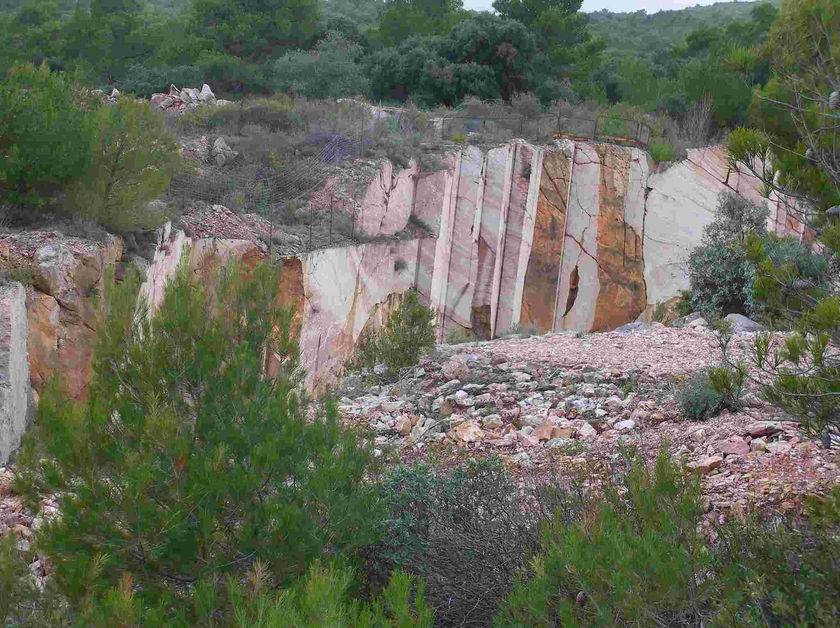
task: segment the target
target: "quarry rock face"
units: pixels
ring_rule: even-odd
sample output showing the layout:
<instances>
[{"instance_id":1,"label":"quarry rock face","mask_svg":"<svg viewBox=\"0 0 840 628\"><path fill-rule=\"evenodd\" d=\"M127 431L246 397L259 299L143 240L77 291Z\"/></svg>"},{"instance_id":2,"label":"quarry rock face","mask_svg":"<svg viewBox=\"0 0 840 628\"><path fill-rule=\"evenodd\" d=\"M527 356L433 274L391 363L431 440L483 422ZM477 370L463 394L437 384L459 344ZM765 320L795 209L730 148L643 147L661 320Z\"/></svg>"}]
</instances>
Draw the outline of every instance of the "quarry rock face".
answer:
<instances>
[{"instance_id":1,"label":"quarry rock face","mask_svg":"<svg viewBox=\"0 0 840 628\"><path fill-rule=\"evenodd\" d=\"M4 267L19 269L29 275L32 285L27 288L26 306L29 330L29 369L33 387L39 392L53 375L59 375L69 395L75 399L84 399L91 374L91 362L96 332L102 320L102 297L105 285L105 275L109 268L113 270L122 253L122 240L112 236L100 242L65 236L55 232L22 232L0 236L0 262Z\"/></svg>"},{"instance_id":2,"label":"quarry rock face","mask_svg":"<svg viewBox=\"0 0 840 628\"><path fill-rule=\"evenodd\" d=\"M647 153L637 148L610 144L563 140L539 148L518 140L485 152L470 146L454 154L445 171L416 176L411 215L429 227L437 240L420 244L416 288L437 313L440 341L451 330L468 331L480 338L495 338L522 327L544 332L568 329L583 332L612 330L677 297L688 285L685 263L691 250L700 243L704 227L712 222L721 192L734 192L771 209L767 229L802 240L810 236L797 220L792 200L775 195L765 200L759 180L742 167L733 167L723 146L691 150L687 159L655 174Z\"/></svg>"},{"instance_id":3,"label":"quarry rock face","mask_svg":"<svg viewBox=\"0 0 840 628\"><path fill-rule=\"evenodd\" d=\"M560 140L544 147L517 140L486 150L470 145L443 156L439 170L424 173L416 164L401 169L386 161L367 165L364 176L352 172L340 191L331 178L320 201L352 214L354 231L361 243L306 252L298 245L277 258L271 244L296 235L276 230L260 216L238 214L220 206L208 206L160 230L153 255L141 264L146 274L140 294L152 311L161 304L166 284L182 263L206 286L216 271L233 258L248 267L270 257L281 266L280 302L294 310L293 333L299 334L301 362L311 391L333 383L341 374L361 335L381 325L407 290L415 289L437 314L438 339L443 342L452 331L493 339L525 327L537 331L610 331L638 319L649 320L658 309L670 307L688 284L685 262L714 216L720 192L733 192L769 207L768 230L808 242L813 236L797 219L796 202L776 194L764 199L762 184L741 165L731 164L723 146L690 150L686 159L656 173L644 150L613 144ZM0 459L16 447L28 413L29 380L36 394L56 374L74 400L86 398L96 334L102 320L102 295L109 270L117 271L123 255L123 241L113 236L98 242L46 231L0 234L0 267L22 273L27 287L3 287L0 306ZM167 108L167 99L204 103L213 101L196 89L161 96L160 107ZM214 149L204 137L197 149L210 157ZM563 441L551 432L548 442ZM25 320L20 306L25 291Z\"/></svg>"},{"instance_id":4,"label":"quarry rock face","mask_svg":"<svg viewBox=\"0 0 840 628\"><path fill-rule=\"evenodd\" d=\"M414 240L362 244L357 246L317 250L299 256L281 258L279 305L292 308L295 314L292 332L300 335L301 366L307 371L307 387L314 390L330 382L342 372L343 365L352 355L356 342L367 325L380 325L397 302L394 298L411 288L415 283L419 242ZM188 237L184 232L168 225L161 231L162 237L139 294L152 311L161 304L166 285L182 263L204 285L212 285L214 274L232 260L250 267L268 258L265 250L256 238L242 239L210 236Z\"/></svg>"},{"instance_id":5,"label":"quarry rock face","mask_svg":"<svg viewBox=\"0 0 840 628\"><path fill-rule=\"evenodd\" d=\"M28 422L31 391L27 348L28 326L26 306L26 292L23 284L12 282L0 286L0 464L6 464L11 453L18 448Z\"/></svg>"}]
</instances>

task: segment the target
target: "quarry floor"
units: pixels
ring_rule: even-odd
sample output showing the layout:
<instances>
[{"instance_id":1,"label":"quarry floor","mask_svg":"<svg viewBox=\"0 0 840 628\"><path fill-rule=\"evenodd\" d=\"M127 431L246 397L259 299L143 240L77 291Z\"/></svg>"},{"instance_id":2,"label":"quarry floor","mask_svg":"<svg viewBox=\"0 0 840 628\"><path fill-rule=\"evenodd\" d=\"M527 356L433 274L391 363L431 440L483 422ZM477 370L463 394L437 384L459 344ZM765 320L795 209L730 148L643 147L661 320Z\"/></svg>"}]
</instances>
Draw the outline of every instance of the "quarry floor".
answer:
<instances>
[{"instance_id":1,"label":"quarry floor","mask_svg":"<svg viewBox=\"0 0 840 628\"><path fill-rule=\"evenodd\" d=\"M682 419L675 396L682 382L699 369L721 361L716 334L702 326L673 328L656 323L642 329L583 335L567 333L440 347L396 383L376 385L356 374L346 377L340 406L346 421L371 428L378 454L395 463L430 458L441 464L454 464L470 458L497 456L523 481L568 483L577 479L593 486L616 472L627 459L625 452L635 450L650 462L663 449L684 462L690 471L700 475L708 524L756 509L771 513L800 509L805 495L824 494L840 482L840 451L806 434L794 420L748 391L743 409L699 422ZM750 350L753 334L737 334L730 345L734 356Z\"/></svg>"}]
</instances>

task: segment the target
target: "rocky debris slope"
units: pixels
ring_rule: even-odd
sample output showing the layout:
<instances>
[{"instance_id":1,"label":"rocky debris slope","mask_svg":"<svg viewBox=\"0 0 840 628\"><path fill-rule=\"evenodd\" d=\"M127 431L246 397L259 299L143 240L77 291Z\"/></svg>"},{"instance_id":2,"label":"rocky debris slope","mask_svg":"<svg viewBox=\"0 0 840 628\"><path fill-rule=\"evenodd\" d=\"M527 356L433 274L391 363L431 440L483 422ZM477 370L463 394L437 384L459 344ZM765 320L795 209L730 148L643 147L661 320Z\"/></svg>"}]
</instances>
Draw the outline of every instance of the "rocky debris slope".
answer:
<instances>
[{"instance_id":1,"label":"rocky debris slope","mask_svg":"<svg viewBox=\"0 0 840 628\"><path fill-rule=\"evenodd\" d=\"M412 459L430 450L443 459L499 455L521 473L550 481L574 469L593 478L610 467L625 447L634 447L648 459L653 459L663 447L700 475L710 514L754 507L794 508L804 494L821 493L840 481L837 454L808 439L793 421L752 394L745 396L746 408L699 423L681 419L674 395L680 380L713 362L718 354L713 333L699 325L678 329L657 324L637 330L580 336L569 333L442 347L398 383L367 387L359 374L345 378L340 407L346 420L372 428L379 451L398 450L400 459ZM740 334L733 343L743 349L753 340L750 334Z\"/></svg>"}]
</instances>

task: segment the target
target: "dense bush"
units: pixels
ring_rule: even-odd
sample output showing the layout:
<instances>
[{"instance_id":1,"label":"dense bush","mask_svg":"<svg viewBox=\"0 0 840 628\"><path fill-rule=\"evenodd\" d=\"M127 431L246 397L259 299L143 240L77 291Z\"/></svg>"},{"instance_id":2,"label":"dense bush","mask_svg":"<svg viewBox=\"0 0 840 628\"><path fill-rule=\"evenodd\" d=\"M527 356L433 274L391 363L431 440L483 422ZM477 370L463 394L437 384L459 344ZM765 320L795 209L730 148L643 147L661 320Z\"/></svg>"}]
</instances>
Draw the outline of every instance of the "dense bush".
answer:
<instances>
[{"instance_id":1,"label":"dense bush","mask_svg":"<svg viewBox=\"0 0 840 628\"><path fill-rule=\"evenodd\" d=\"M665 140L653 140L648 146L648 151L656 163L670 162L675 160L676 156L674 148Z\"/></svg>"},{"instance_id":2,"label":"dense bush","mask_svg":"<svg viewBox=\"0 0 840 628\"><path fill-rule=\"evenodd\" d=\"M366 95L371 87L360 62L363 52L360 46L348 41L338 34L330 33L316 45L313 51L297 51L288 53L275 62L273 74L275 89L317 99L337 98Z\"/></svg>"},{"instance_id":3,"label":"dense bush","mask_svg":"<svg viewBox=\"0 0 840 628\"><path fill-rule=\"evenodd\" d=\"M700 421L713 417L725 409L732 411L740 409L743 390L747 374L746 368L741 364L733 368L725 366L712 367L699 372L690 377L680 388L677 399L683 417L689 420Z\"/></svg>"},{"instance_id":4,"label":"dense bush","mask_svg":"<svg viewBox=\"0 0 840 628\"><path fill-rule=\"evenodd\" d=\"M757 206L745 199L732 193L722 193L719 199L715 218L705 229L700 245L691 251L688 261L688 271L691 287L688 299L694 309L719 315L733 313L751 315L756 312L753 297L754 266L747 257L747 240L750 235L763 236L766 232L767 208Z\"/></svg>"},{"instance_id":5,"label":"dense bush","mask_svg":"<svg viewBox=\"0 0 840 628\"><path fill-rule=\"evenodd\" d=\"M50 72L46 65L37 68L31 65L14 67L0 84L0 194L9 202L45 205L68 183L81 178L91 161L91 146L94 131L91 117L80 107L80 96L66 76Z\"/></svg>"},{"instance_id":6,"label":"dense bush","mask_svg":"<svg viewBox=\"0 0 840 628\"><path fill-rule=\"evenodd\" d=\"M713 557L702 537L698 524L702 513L699 482L688 478L662 453L653 472L638 461L626 479L626 496L611 490L591 514L570 525L559 519L548 524L544 530L541 550L532 563L532 576L518 583L499 617L498 625L696 625L703 620L702 610L715 598L716 583L706 576L713 564Z\"/></svg>"},{"instance_id":7,"label":"dense bush","mask_svg":"<svg viewBox=\"0 0 840 628\"><path fill-rule=\"evenodd\" d=\"M251 578L248 590L232 585L231 615L237 627L276 628L283 626L328 626L332 628L432 628L434 615L425 601L423 583L415 588L413 580L401 572L396 572L391 578L388 585L372 603L362 604L351 598L352 589L356 584L353 571L347 568L323 567L316 564L310 569L309 573L291 588L277 593L259 578Z\"/></svg>"},{"instance_id":8,"label":"dense bush","mask_svg":"<svg viewBox=\"0 0 840 628\"><path fill-rule=\"evenodd\" d=\"M142 228L153 228L165 221L166 216L146 207L149 202L162 196L181 163L177 140L165 129L162 114L152 111L148 103L123 97L113 106L100 107L95 115L97 130L93 151L93 162L83 179L72 185L67 192L66 209L78 216L90 218L112 231L120 232Z\"/></svg>"},{"instance_id":9,"label":"dense bush","mask_svg":"<svg viewBox=\"0 0 840 628\"><path fill-rule=\"evenodd\" d=\"M406 292L401 303L391 314L382 329L367 337L360 340L355 361L357 366L371 367L381 363L386 365L391 374L397 374L401 369L415 365L420 357L432 349L435 343L435 314L430 308L422 304L417 293L413 291Z\"/></svg>"},{"instance_id":10,"label":"dense bush","mask_svg":"<svg viewBox=\"0 0 840 628\"><path fill-rule=\"evenodd\" d=\"M171 84L180 87L201 85L204 79L200 71L194 66L172 66L157 67L140 64L131 65L124 77L118 82L118 86L121 91L133 94L142 98L148 98L155 93L167 93Z\"/></svg>"},{"instance_id":11,"label":"dense bush","mask_svg":"<svg viewBox=\"0 0 840 628\"><path fill-rule=\"evenodd\" d=\"M765 524L754 520L733 522L721 529L720 560L731 569L730 578L740 586L719 607L720 624L762 626L826 626L834 624L840 612L840 579L837 574L840 557L840 488L836 488L824 498L808 498L804 515L779 519Z\"/></svg>"},{"instance_id":12,"label":"dense bush","mask_svg":"<svg viewBox=\"0 0 840 628\"><path fill-rule=\"evenodd\" d=\"M169 286L159 311L150 318L136 314L136 281L108 291L110 316L97 348L88 401L80 404L67 400L57 383L42 393L36 426L27 439L21 483L30 492L59 491L61 515L39 531L38 546L55 567L54 582L71 603L104 625L119 621L122 605L111 607L125 585L147 621L206 622L222 602L226 577L240 578L259 561L273 586L283 585L304 574L312 562L323 557L352 559L357 549L375 541L380 511L374 488L365 479L368 453L351 433L338 425L336 407L327 402L312 416L299 390L296 339L289 336L292 312L277 308L278 270L266 265L245 274L234 267L225 269L216 281L203 286L184 268ZM277 377L265 378L266 348L270 346Z\"/></svg>"},{"instance_id":13,"label":"dense bush","mask_svg":"<svg viewBox=\"0 0 840 628\"><path fill-rule=\"evenodd\" d=\"M557 519L544 528L541 549L531 563L529 576L520 580L497 618L498 626L571 626L822 625L830 625L840 608L840 583L836 576L840 522L840 488L823 500L814 500L805 519L786 519L773 524L751 521L735 521L719 530L723 541L710 546L701 531L702 505L699 480L686 476L663 452L652 470L637 461L621 486L608 490L604 498L582 517L571 523Z\"/></svg>"},{"instance_id":14,"label":"dense bush","mask_svg":"<svg viewBox=\"0 0 840 628\"><path fill-rule=\"evenodd\" d=\"M538 544L540 523L546 509L556 509L567 520L576 514L583 500L571 494L547 493L539 498L532 490L521 487L497 460L474 461L463 467L448 471L436 469L426 464L397 468L387 476L382 488L387 510L385 535L381 544L373 548L370 563L371 577L377 580L395 568L403 568L427 582L427 598L438 622L444 625L473 626L488 625L512 587L514 579Z\"/></svg>"}]
</instances>

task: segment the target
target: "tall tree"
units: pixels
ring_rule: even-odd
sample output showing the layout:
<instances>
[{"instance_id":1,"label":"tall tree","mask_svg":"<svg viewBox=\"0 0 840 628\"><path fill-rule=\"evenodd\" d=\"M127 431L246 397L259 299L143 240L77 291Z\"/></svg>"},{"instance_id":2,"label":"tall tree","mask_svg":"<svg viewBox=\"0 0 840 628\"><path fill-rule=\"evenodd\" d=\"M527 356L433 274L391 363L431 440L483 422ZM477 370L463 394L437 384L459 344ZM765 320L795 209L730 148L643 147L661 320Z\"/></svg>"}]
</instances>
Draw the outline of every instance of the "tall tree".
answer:
<instances>
[{"instance_id":1,"label":"tall tree","mask_svg":"<svg viewBox=\"0 0 840 628\"><path fill-rule=\"evenodd\" d=\"M216 51L251 61L265 61L276 57L287 49L304 46L316 32L319 15L319 0L194 0L188 12L193 34L207 42Z\"/></svg>"},{"instance_id":2,"label":"tall tree","mask_svg":"<svg viewBox=\"0 0 840 628\"><path fill-rule=\"evenodd\" d=\"M773 63L773 79L756 97L751 117L754 128L735 130L728 143L736 168L745 166L764 180L768 191L777 191L800 198L800 216L813 231L833 265L833 282L825 289L807 282L794 264L780 264L757 242L751 252L759 268L756 284L757 296L768 302L780 323L798 330L779 350L772 350L765 337L756 344L757 362L761 368L777 377L766 391L769 398L802 418L811 427L818 431L828 426L840 432L840 286L837 271L840 266L840 5L834 0L785 0L769 35L766 52Z\"/></svg>"},{"instance_id":3,"label":"tall tree","mask_svg":"<svg viewBox=\"0 0 840 628\"><path fill-rule=\"evenodd\" d=\"M387 0L385 8L380 19L379 36L382 43L391 46L396 45L415 35L444 35L464 16L462 0Z\"/></svg>"}]
</instances>

